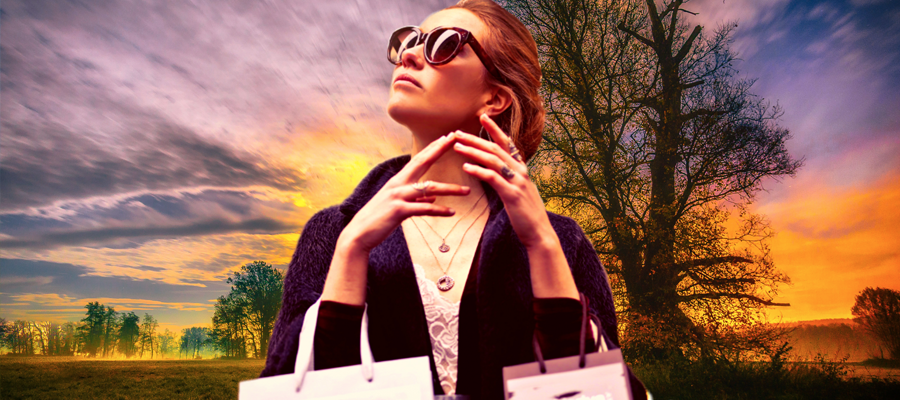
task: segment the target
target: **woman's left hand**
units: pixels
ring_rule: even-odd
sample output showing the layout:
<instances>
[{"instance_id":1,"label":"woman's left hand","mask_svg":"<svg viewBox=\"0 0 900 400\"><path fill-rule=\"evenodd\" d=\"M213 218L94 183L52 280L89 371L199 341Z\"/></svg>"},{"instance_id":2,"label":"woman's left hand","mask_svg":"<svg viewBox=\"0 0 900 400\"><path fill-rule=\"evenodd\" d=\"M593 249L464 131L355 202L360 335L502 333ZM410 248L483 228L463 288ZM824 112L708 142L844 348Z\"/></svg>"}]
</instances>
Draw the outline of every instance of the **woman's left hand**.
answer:
<instances>
[{"instance_id":1,"label":"woman's left hand","mask_svg":"<svg viewBox=\"0 0 900 400\"><path fill-rule=\"evenodd\" d=\"M455 135L457 142L454 146L454 150L479 164L467 163L463 166L464 171L490 184L502 199L514 230L522 243L528 248L550 245L554 242L558 244L558 239L548 219L544 203L536 187L530 179L527 165L510 154L510 139L491 118L484 114L480 118L480 122L493 139L493 143L474 135ZM553 242L547 242L551 237Z\"/></svg>"}]
</instances>

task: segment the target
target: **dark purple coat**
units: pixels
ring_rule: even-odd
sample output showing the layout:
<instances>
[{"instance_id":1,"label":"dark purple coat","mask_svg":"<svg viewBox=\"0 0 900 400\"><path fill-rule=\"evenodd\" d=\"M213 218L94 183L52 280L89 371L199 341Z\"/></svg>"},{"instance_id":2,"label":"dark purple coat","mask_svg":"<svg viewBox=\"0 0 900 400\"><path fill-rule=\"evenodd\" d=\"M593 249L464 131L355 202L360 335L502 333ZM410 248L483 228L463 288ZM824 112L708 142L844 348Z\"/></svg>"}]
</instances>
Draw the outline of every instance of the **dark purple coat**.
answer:
<instances>
[{"instance_id":1,"label":"dark purple coat","mask_svg":"<svg viewBox=\"0 0 900 400\"><path fill-rule=\"evenodd\" d=\"M535 361L532 344L534 328L533 297L527 252L512 228L502 200L488 184L483 183L491 213L482 235L476 283L477 300L474 315L460 314L460 365L472 365L467 357L478 357L479 368L459 369L457 384L459 392L468 387L482 399L503 399L502 367ZM285 278L283 302L269 345L266 366L260 376L271 376L293 372L302 322L306 311L320 296L339 235L353 217L410 159L409 154L385 161L374 168L342 203L319 211L305 225ZM408 248L402 229L398 227L369 255L367 297L370 343L376 362L427 355L431 360L436 390L440 390L433 358L427 323ZM610 348L618 347L615 310L607 275L586 235L573 219L548 212L549 219L558 236L578 289L588 298L591 312L599 317ZM462 337L463 327L473 323L477 323L477 339L468 342Z\"/></svg>"}]
</instances>

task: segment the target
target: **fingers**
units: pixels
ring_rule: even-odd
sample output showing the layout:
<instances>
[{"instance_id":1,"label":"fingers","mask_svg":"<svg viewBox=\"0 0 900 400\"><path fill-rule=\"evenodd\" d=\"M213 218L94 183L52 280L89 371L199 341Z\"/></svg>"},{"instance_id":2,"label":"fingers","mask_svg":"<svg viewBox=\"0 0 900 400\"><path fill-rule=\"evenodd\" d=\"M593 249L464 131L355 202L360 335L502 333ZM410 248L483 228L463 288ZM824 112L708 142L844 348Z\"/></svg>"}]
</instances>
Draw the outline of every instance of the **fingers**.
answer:
<instances>
[{"instance_id":1,"label":"fingers","mask_svg":"<svg viewBox=\"0 0 900 400\"><path fill-rule=\"evenodd\" d=\"M413 184L405 184L397 188L397 192L399 197L407 201L411 201L422 202L422 199L432 199L425 202L433 202L437 196L464 196L469 194L472 189L467 186L438 182L428 181L427 185L423 183L421 190L416 188Z\"/></svg>"},{"instance_id":2,"label":"fingers","mask_svg":"<svg viewBox=\"0 0 900 400\"><path fill-rule=\"evenodd\" d=\"M450 148L454 141L454 137L450 135L445 135L432 142L413 157L404 169L398 175L403 174L403 181L409 183L418 181L437 159Z\"/></svg>"},{"instance_id":3,"label":"fingers","mask_svg":"<svg viewBox=\"0 0 900 400\"><path fill-rule=\"evenodd\" d=\"M511 140L507 134L485 113L479 116L479 121L485 129L491 136L495 143L502 145L502 149L508 153Z\"/></svg>"},{"instance_id":4,"label":"fingers","mask_svg":"<svg viewBox=\"0 0 900 400\"><path fill-rule=\"evenodd\" d=\"M402 211L403 215L403 219L414 216L450 216L455 215L455 210L448 207L427 203L419 202L405 203Z\"/></svg>"},{"instance_id":5,"label":"fingers","mask_svg":"<svg viewBox=\"0 0 900 400\"><path fill-rule=\"evenodd\" d=\"M467 137L465 138L459 138L457 143L454 146L454 150L470 159L474 162L485 166L500 173L504 167L508 167L511 171L528 179L528 167L524 164L515 160L510 154L502 150L495 144ZM510 178L510 180L514 179L515 177Z\"/></svg>"}]
</instances>

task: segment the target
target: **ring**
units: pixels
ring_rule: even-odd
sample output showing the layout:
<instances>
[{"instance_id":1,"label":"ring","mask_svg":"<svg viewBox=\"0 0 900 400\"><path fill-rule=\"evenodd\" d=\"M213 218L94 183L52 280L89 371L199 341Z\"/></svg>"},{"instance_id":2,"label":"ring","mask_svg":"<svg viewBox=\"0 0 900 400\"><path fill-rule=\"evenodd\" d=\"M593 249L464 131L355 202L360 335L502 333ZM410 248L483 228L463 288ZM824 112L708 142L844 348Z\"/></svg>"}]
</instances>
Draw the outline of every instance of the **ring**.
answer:
<instances>
[{"instance_id":1,"label":"ring","mask_svg":"<svg viewBox=\"0 0 900 400\"><path fill-rule=\"evenodd\" d=\"M519 162L523 162L520 152L514 144L510 143L509 148L510 155L517 161Z\"/></svg>"},{"instance_id":2,"label":"ring","mask_svg":"<svg viewBox=\"0 0 900 400\"><path fill-rule=\"evenodd\" d=\"M511 178L515 177L515 173L510 169L508 165L504 164L501 169L501 174L508 180L513 179Z\"/></svg>"},{"instance_id":3,"label":"ring","mask_svg":"<svg viewBox=\"0 0 900 400\"><path fill-rule=\"evenodd\" d=\"M416 182L411 184L412 188L422 193L422 197L427 197L427 189L431 182L432 181L427 181L423 182Z\"/></svg>"}]
</instances>

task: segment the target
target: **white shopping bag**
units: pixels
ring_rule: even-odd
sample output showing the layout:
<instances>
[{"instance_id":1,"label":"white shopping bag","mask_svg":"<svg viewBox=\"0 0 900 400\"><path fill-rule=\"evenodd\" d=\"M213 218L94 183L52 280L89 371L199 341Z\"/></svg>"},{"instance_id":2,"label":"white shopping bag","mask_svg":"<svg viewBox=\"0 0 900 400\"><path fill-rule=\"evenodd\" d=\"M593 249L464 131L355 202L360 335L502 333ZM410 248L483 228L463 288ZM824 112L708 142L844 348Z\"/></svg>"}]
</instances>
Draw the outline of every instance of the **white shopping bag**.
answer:
<instances>
[{"instance_id":1,"label":"white shopping bag","mask_svg":"<svg viewBox=\"0 0 900 400\"><path fill-rule=\"evenodd\" d=\"M608 350L600 334L600 321L594 320L598 328L597 343L598 347L592 353L586 353L584 344L588 328L587 304L582 294L583 313L582 319L580 355L544 361L536 338L533 339L537 362L505 367L503 369L503 376L506 399L523 400L545 400L554 399L577 400L631 400L632 398L626 367L620 349Z\"/></svg>"},{"instance_id":2,"label":"white shopping bag","mask_svg":"<svg viewBox=\"0 0 900 400\"><path fill-rule=\"evenodd\" d=\"M363 314L360 343L362 365L358 365L314 371L313 350L313 340L320 301L313 304L306 313L300 335L295 369L294 373L239 382L239 400L302 399L343 400L434 400L432 378L428 356L423 356L375 363L369 344L367 329L367 312Z\"/></svg>"}]
</instances>

